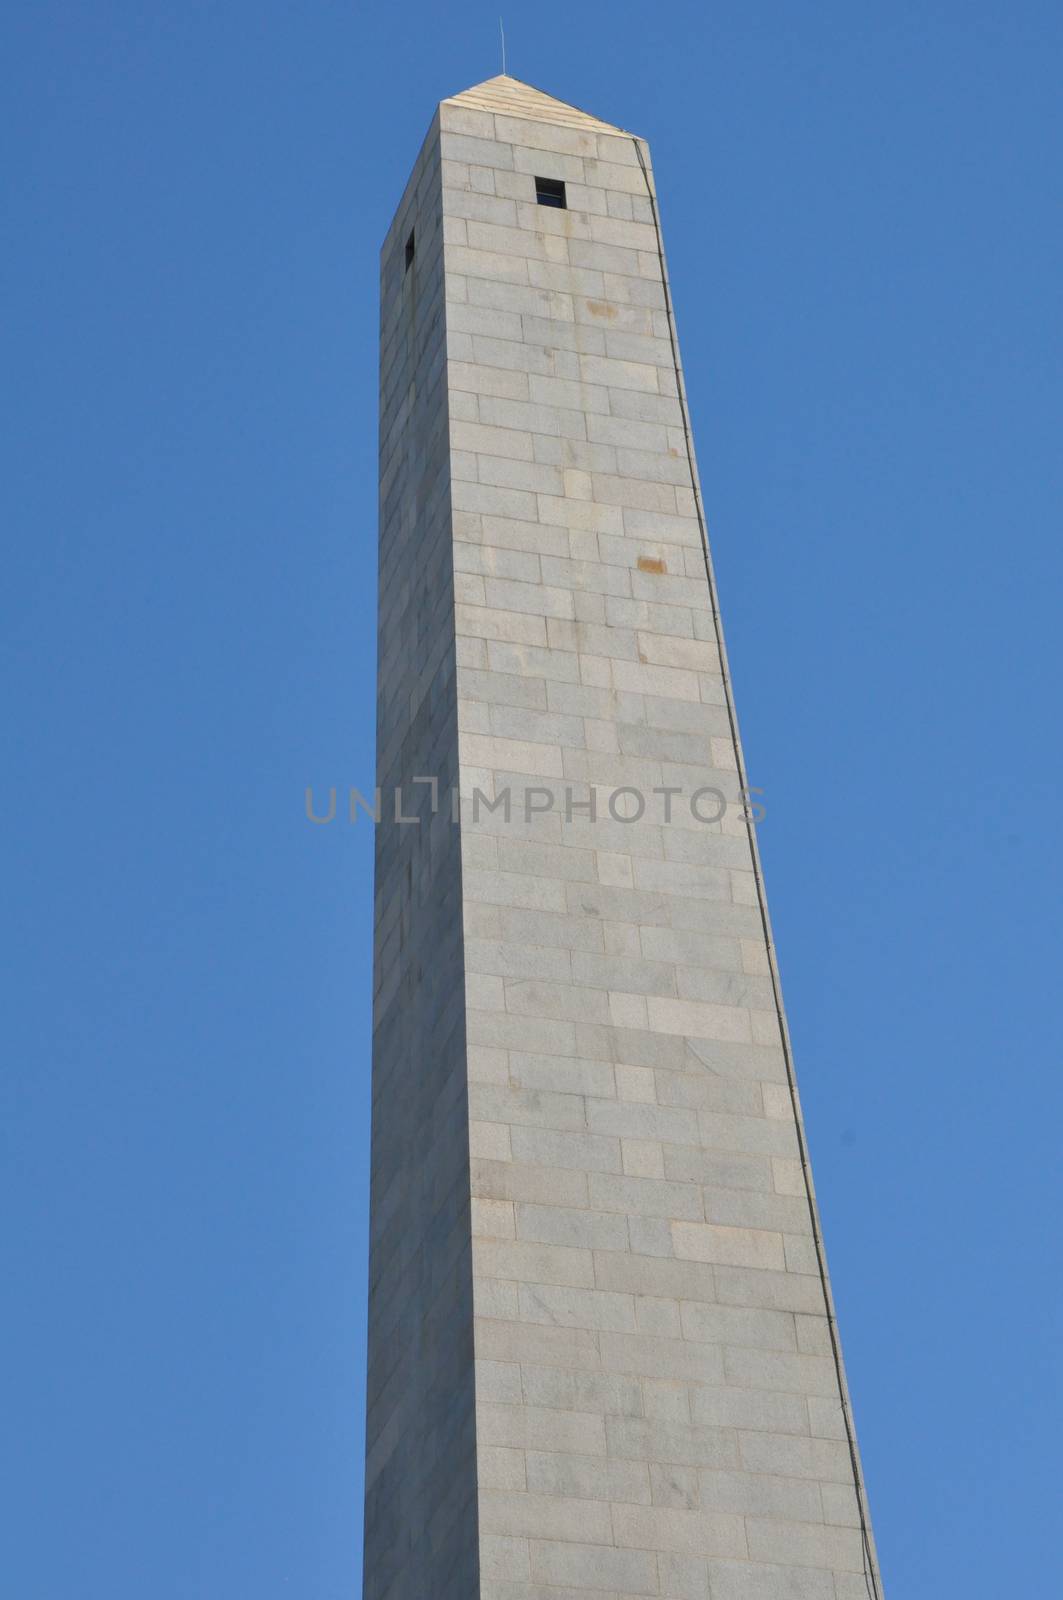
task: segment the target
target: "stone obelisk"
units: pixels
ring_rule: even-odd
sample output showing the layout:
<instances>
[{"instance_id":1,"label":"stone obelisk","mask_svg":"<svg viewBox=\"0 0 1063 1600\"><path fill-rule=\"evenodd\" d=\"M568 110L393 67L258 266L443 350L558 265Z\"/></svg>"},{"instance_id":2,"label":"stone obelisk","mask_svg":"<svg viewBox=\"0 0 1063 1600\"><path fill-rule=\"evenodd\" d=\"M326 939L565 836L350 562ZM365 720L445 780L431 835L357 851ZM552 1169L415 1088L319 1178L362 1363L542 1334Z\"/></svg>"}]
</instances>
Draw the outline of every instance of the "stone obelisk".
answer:
<instances>
[{"instance_id":1,"label":"stone obelisk","mask_svg":"<svg viewBox=\"0 0 1063 1600\"><path fill-rule=\"evenodd\" d=\"M879 1600L881 1592L812 1188L721 635L648 149L634 136L503 75L440 104L382 251L378 774L383 810L377 833L365 1600Z\"/></svg>"}]
</instances>

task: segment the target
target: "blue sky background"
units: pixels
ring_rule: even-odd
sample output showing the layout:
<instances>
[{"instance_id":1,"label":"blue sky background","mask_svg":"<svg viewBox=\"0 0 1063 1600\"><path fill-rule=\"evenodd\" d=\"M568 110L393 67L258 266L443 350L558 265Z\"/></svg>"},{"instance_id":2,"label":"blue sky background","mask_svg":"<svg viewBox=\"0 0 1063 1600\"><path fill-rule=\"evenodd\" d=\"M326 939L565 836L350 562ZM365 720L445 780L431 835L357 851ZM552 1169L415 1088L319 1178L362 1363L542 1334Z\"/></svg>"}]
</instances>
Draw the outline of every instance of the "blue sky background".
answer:
<instances>
[{"instance_id":1,"label":"blue sky background","mask_svg":"<svg viewBox=\"0 0 1063 1600\"><path fill-rule=\"evenodd\" d=\"M0 496L6 550L0 631L6 717L2 1260L4 1591L21 1600L349 1600L360 1592L371 889L371 831L304 821L304 786L373 785L377 250L436 101L498 71L496 5L13 0L2 26L4 444ZM510 71L651 139L746 751L769 810L760 836L886 1587L909 1600L1049 1593L1058 1564L1060 679L1060 156L1063 11L1046 3L546 3L506 8Z\"/></svg>"}]
</instances>

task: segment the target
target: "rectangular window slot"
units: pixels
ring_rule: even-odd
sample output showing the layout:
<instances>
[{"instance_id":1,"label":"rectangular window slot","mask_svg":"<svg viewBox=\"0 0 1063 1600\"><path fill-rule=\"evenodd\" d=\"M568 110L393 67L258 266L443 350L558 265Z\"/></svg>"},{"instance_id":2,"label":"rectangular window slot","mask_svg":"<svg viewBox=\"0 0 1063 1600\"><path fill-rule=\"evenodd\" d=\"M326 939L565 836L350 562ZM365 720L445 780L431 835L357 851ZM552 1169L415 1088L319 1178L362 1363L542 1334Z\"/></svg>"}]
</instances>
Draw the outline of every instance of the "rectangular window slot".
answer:
<instances>
[{"instance_id":1,"label":"rectangular window slot","mask_svg":"<svg viewBox=\"0 0 1063 1600\"><path fill-rule=\"evenodd\" d=\"M408 272L413 263L415 255L415 234L412 230L405 245L405 271Z\"/></svg>"},{"instance_id":2,"label":"rectangular window slot","mask_svg":"<svg viewBox=\"0 0 1063 1600\"><path fill-rule=\"evenodd\" d=\"M561 208L567 208L565 185L564 181L537 176L535 180L537 201L539 205Z\"/></svg>"}]
</instances>

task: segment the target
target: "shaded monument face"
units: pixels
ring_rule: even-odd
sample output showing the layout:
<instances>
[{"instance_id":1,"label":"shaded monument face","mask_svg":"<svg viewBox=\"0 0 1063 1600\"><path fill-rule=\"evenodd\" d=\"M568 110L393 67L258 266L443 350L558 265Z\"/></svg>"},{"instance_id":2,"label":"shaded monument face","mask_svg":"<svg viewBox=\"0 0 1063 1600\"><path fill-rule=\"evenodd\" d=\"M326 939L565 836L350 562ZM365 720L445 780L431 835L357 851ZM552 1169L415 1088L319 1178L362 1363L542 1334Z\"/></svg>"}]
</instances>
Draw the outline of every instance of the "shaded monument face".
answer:
<instances>
[{"instance_id":1,"label":"shaded monument face","mask_svg":"<svg viewBox=\"0 0 1063 1600\"><path fill-rule=\"evenodd\" d=\"M365 1600L867 1600L880 1594L796 1101L708 559L647 149L628 134L504 76L441 103L382 252L380 618L377 783L407 797L398 822L387 806L378 829Z\"/></svg>"}]
</instances>

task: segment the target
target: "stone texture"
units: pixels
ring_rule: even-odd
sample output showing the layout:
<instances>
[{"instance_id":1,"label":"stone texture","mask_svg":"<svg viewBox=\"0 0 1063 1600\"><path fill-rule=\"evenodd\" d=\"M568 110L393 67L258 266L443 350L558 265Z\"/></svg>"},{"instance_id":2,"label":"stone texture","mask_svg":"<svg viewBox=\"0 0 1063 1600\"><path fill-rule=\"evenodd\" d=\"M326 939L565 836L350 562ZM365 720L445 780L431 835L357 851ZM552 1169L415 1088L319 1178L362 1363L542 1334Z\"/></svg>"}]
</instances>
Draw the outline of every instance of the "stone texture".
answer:
<instances>
[{"instance_id":1,"label":"stone texture","mask_svg":"<svg viewBox=\"0 0 1063 1600\"><path fill-rule=\"evenodd\" d=\"M383 820L378 831L366 1588L371 1600L506 1600L836 1596L864 1569L865 1553L836 1364L751 830L737 801L742 776L700 527L648 168L629 134L504 76L442 103L384 248L382 263L380 681L377 779L385 788L430 773L458 799L414 827ZM536 205L535 176L565 180L568 210ZM723 797L722 814L695 815L685 798L696 789Z\"/></svg>"},{"instance_id":2,"label":"stone texture","mask_svg":"<svg viewBox=\"0 0 1063 1600\"><path fill-rule=\"evenodd\" d=\"M365 1600L420 1600L429 1593L465 1600L478 1592L469 1144L459 837L442 813L418 827L383 822L377 827L365 1574ZM442 788L457 780L457 708L444 309L444 270L438 122L429 134L383 249L381 279L380 549L377 780L387 796L419 775L438 774ZM410 272L404 272L405 242L416 226L416 257Z\"/></svg>"}]
</instances>

